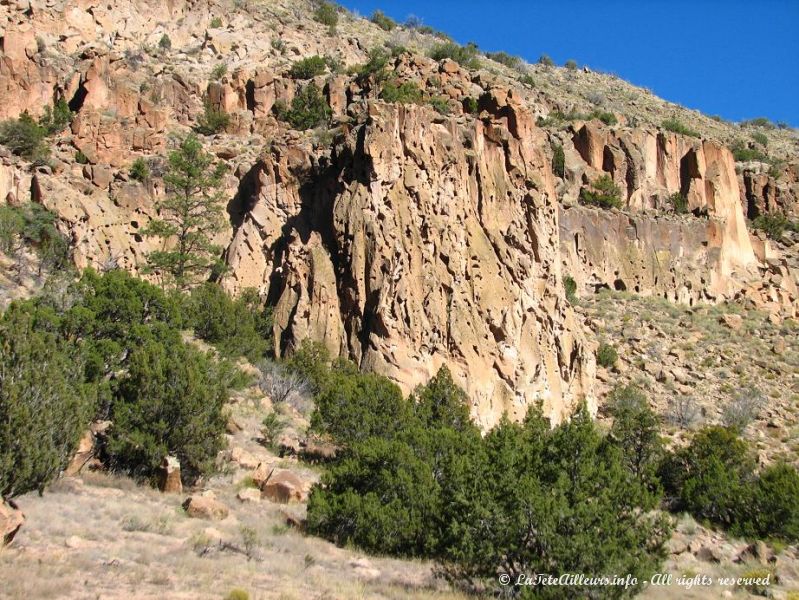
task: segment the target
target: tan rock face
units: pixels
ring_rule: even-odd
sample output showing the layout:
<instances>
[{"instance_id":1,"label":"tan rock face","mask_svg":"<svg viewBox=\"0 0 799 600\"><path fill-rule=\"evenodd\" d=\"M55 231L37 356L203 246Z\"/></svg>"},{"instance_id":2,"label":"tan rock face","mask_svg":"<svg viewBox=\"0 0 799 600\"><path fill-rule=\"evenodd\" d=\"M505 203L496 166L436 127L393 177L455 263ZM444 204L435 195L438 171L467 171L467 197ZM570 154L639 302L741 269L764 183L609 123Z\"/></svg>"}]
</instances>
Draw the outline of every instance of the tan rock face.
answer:
<instances>
[{"instance_id":1,"label":"tan rock face","mask_svg":"<svg viewBox=\"0 0 799 600\"><path fill-rule=\"evenodd\" d=\"M10 544L18 531L25 522L25 518L22 512L12 503L4 502L0 500L0 545L5 545Z\"/></svg>"},{"instance_id":2,"label":"tan rock face","mask_svg":"<svg viewBox=\"0 0 799 600\"><path fill-rule=\"evenodd\" d=\"M332 352L349 354L365 368L385 374L407 391L426 381L445 363L474 399L473 414L489 427L506 411L519 418L538 400L556 421L572 408L580 397L592 398L590 383L593 366L583 340L561 293L557 242L557 209L543 132L532 126L532 116L505 93L495 100L495 116L485 122L435 118L430 109L371 103L367 122L352 132L315 189L306 189L283 250L271 256L252 252L259 240L236 235L234 245L247 248L247 254L234 252L232 258L267 267L275 265L270 293L277 297L275 331L280 351L308 336L325 342ZM282 181L272 193L261 196L265 204L280 198L297 198ZM250 283L266 282L270 272L255 272Z\"/></svg>"}]
</instances>

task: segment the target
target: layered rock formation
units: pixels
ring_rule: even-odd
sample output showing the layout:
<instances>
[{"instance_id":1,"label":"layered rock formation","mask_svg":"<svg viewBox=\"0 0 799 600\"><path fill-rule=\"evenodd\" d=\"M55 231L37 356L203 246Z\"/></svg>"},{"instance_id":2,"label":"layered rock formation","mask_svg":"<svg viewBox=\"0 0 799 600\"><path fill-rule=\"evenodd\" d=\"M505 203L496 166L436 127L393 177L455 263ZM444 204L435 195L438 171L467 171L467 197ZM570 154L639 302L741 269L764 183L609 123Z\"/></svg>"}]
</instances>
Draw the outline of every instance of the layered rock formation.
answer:
<instances>
[{"instance_id":1,"label":"layered rock formation","mask_svg":"<svg viewBox=\"0 0 799 600\"><path fill-rule=\"evenodd\" d=\"M401 54L386 67L449 109L444 117L428 106L388 104L378 99L379 86L367 77L337 72L315 78L332 109L334 132L292 132L272 113L276 101L290 102L303 83L288 76L293 59L327 52L346 67L367 61L369 47L384 41L378 29L332 37L294 4L283 1L244 10L212 1L133 5L124 1L22 0L20 5L1 7L4 25L0 63L0 116L15 117L25 110L37 116L56 99L66 99L76 114L69 130L56 139L50 164L35 167L7 154L0 157L0 193L6 202L39 201L58 215L60 228L71 237L77 266L117 266L137 272L154 243L138 233L153 216L156 200L165 193L157 173L174 135L184 134L207 104L231 115L226 133L203 139L207 148L230 165L228 188L230 227L220 236L229 270L222 284L234 294L253 286L274 306L276 351L280 356L308 337L396 381L407 393L446 364L470 394L473 414L483 426L490 426L506 411L517 419L539 400L554 421L563 418L582 398L595 407L593 345L563 294L562 275L573 276L582 295L607 286L685 303L747 299L774 312L796 315L796 275L779 249L749 234L744 216L795 209L796 167L785 166L778 181L762 168L751 164L737 173L732 153L721 144L641 127L609 127L594 121L545 130L534 122L556 106L554 99L487 71L470 72L451 61L436 62L421 55ZM623 211L605 211L576 205L579 191L605 173L622 189ZM143 184L130 179L127 168L135 157L148 158L156 175ZM552 175L552 144L565 149L565 176ZM674 215L667 198L678 191L687 199L689 215ZM170 36L172 50L157 49L164 33ZM228 74L212 77L212 69L224 61ZM462 108L477 104L476 115Z\"/></svg>"}]
</instances>

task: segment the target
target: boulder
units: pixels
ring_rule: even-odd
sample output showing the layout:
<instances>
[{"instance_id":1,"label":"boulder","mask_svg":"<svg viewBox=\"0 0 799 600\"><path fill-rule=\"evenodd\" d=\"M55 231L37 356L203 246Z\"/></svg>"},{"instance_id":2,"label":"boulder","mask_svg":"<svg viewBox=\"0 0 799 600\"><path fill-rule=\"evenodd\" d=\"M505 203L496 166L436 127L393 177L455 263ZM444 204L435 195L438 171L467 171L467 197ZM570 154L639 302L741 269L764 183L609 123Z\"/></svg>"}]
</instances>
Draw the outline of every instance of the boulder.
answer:
<instances>
[{"instance_id":1,"label":"boulder","mask_svg":"<svg viewBox=\"0 0 799 600\"><path fill-rule=\"evenodd\" d=\"M240 501L244 503L257 503L261 501L261 493L258 489L252 488L244 488L238 492L236 497Z\"/></svg>"},{"instance_id":2,"label":"boulder","mask_svg":"<svg viewBox=\"0 0 799 600\"><path fill-rule=\"evenodd\" d=\"M719 321L732 330L737 331L741 329L743 325L743 319L740 315L734 314L723 314Z\"/></svg>"},{"instance_id":3,"label":"boulder","mask_svg":"<svg viewBox=\"0 0 799 600\"><path fill-rule=\"evenodd\" d=\"M228 517L229 511L228 507L219 501L209 496L191 496L185 500L182 506L189 517L211 520L222 520Z\"/></svg>"},{"instance_id":4,"label":"boulder","mask_svg":"<svg viewBox=\"0 0 799 600\"><path fill-rule=\"evenodd\" d=\"M158 476L158 481L159 489L165 493L182 493L181 469L180 464L177 458L172 456L166 456L161 463Z\"/></svg>"},{"instance_id":5,"label":"boulder","mask_svg":"<svg viewBox=\"0 0 799 600\"><path fill-rule=\"evenodd\" d=\"M256 457L251 453L240 447L236 447L231 450L229 455L231 462L237 463L242 469L256 469L261 463L260 459Z\"/></svg>"},{"instance_id":6,"label":"boulder","mask_svg":"<svg viewBox=\"0 0 799 600\"><path fill-rule=\"evenodd\" d=\"M20 528L24 523L25 519L24 514L20 511L15 503L10 500L5 502L0 499L0 539L1 545L5 545L10 544Z\"/></svg>"},{"instance_id":7,"label":"boulder","mask_svg":"<svg viewBox=\"0 0 799 600\"><path fill-rule=\"evenodd\" d=\"M275 471L274 469L261 488L262 496L274 502L287 504L293 501L301 502L307 499L307 495L304 483L297 475L290 471L285 470Z\"/></svg>"}]
</instances>

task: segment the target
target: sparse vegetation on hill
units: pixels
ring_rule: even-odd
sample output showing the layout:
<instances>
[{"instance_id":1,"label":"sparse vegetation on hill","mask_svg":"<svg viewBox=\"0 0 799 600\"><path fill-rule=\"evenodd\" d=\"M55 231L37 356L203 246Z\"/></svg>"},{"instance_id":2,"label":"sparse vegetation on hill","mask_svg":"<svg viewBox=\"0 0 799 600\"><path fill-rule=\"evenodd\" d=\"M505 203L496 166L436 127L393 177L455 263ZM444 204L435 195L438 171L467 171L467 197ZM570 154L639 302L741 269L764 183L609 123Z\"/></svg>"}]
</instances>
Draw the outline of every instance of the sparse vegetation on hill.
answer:
<instances>
[{"instance_id":1,"label":"sparse vegetation on hill","mask_svg":"<svg viewBox=\"0 0 799 600\"><path fill-rule=\"evenodd\" d=\"M377 25L385 31L392 31L398 24L392 19L379 10L375 10L371 17L371 21Z\"/></svg>"},{"instance_id":2,"label":"sparse vegetation on hill","mask_svg":"<svg viewBox=\"0 0 799 600\"><path fill-rule=\"evenodd\" d=\"M671 118L663 121L662 125L665 130L687 136L697 138L701 137L699 133L685 125L676 118Z\"/></svg>"},{"instance_id":3,"label":"sparse vegetation on hill","mask_svg":"<svg viewBox=\"0 0 799 600\"><path fill-rule=\"evenodd\" d=\"M453 42L446 42L435 45L430 52L430 57L436 60L450 59L455 61L465 68L472 69L479 68L478 49L475 45L471 44L461 46Z\"/></svg>"}]
</instances>

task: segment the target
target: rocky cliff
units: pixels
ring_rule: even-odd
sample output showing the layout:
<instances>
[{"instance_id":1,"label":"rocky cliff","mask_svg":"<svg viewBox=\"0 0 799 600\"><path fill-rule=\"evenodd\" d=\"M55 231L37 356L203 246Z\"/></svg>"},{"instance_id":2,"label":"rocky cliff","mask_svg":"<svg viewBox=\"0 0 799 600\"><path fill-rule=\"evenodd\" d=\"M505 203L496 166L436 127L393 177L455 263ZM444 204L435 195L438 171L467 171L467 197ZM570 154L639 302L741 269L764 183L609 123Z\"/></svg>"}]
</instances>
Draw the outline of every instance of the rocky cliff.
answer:
<instances>
[{"instance_id":1,"label":"rocky cliff","mask_svg":"<svg viewBox=\"0 0 799 600\"><path fill-rule=\"evenodd\" d=\"M165 193L157 169L173 138L194 125L206 102L232 117L226 132L203 139L206 146L228 164L229 228L220 236L229 270L223 283L233 294L253 286L274 306L276 353L284 354L305 337L322 341L333 351L392 378L408 392L446 363L471 395L473 415L488 427L506 411L518 418L537 400L556 421L583 398L594 408L594 340L563 295L563 275L574 277L581 295L607 286L685 303L746 299L779 314L797 314L796 272L787 253L749 231L745 217L796 209L797 170L785 132L786 165L777 175L756 165L738 166L721 138L692 138L665 132L630 115L619 114L621 125L574 121L562 127L538 127L535 119L563 107L560 98L521 84L498 65L470 71L449 60L437 62L423 56L429 37L408 30L390 35L362 20L345 14L335 36L308 17L310 7L294 2L234 6L215 2L136 3L122 0L21 0L1 6L0 116L37 115L57 99L66 99L75 114L70 130L56 140L50 163L36 167L6 153L1 157L0 192L7 203L33 199L54 211L73 242L75 264L140 269L152 242L138 233L153 215L155 201ZM340 66L316 79L334 113L330 131L296 132L274 117L275 102L289 102L304 84L287 73L294 60L324 53ZM448 106L445 115L428 106L383 103L372 80L346 73L346 67L366 62L369 48L402 41L412 52L398 54L387 66L400 81L410 81ZM622 189L623 209L606 211L578 205L579 191L605 173ZM131 180L127 169L136 156L150 160L155 176L145 183ZM687 199L689 214L675 215L666 199L677 191ZM551 164L554 144L564 148L565 168L555 176ZM597 73L576 74L594 82ZM475 113L463 108L476 99ZM167 33L171 47L158 44Z\"/></svg>"}]
</instances>

